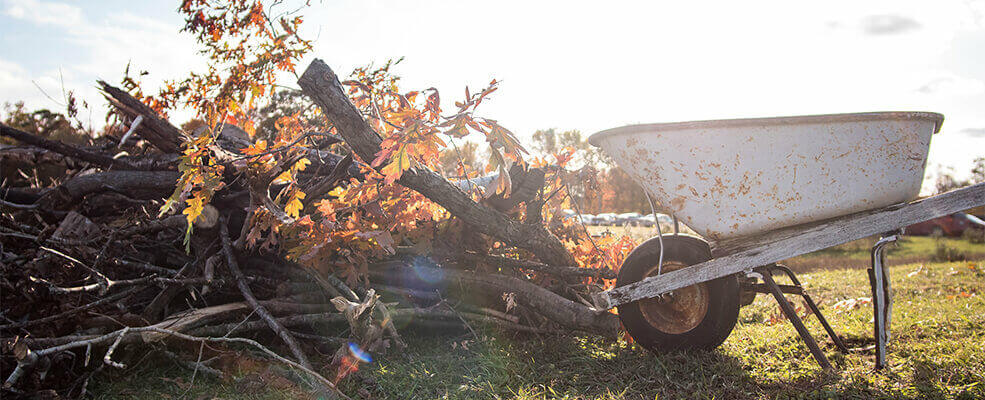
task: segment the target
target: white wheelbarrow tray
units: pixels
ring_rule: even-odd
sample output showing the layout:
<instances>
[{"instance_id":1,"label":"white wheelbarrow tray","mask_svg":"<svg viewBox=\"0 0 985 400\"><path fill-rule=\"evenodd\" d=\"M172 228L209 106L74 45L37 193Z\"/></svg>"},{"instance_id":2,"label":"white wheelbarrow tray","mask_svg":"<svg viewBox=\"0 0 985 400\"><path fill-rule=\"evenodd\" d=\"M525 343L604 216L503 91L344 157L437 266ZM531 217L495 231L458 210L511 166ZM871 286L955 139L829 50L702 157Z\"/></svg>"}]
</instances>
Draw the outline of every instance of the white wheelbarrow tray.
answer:
<instances>
[{"instance_id":1,"label":"white wheelbarrow tray","mask_svg":"<svg viewBox=\"0 0 985 400\"><path fill-rule=\"evenodd\" d=\"M753 234L909 201L917 197L921 187L931 135L939 130L943 115L926 112L875 112L864 113L666 123L625 126L596 133L589 138L590 143L601 148L650 193L660 211L675 215L701 235L712 240Z\"/></svg>"}]
</instances>

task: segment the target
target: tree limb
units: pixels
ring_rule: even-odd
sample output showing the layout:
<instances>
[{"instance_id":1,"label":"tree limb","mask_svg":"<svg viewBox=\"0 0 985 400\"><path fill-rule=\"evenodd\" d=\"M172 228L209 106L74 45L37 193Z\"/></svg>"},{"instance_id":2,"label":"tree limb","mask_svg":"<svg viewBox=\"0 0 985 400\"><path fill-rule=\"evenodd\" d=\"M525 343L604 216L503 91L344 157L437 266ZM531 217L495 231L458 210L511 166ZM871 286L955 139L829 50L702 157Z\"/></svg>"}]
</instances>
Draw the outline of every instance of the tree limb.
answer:
<instances>
[{"instance_id":1,"label":"tree limb","mask_svg":"<svg viewBox=\"0 0 985 400\"><path fill-rule=\"evenodd\" d=\"M147 199L158 199L171 193L180 175L178 171L105 171L72 178L60 185L45 192L38 201L44 208L57 209L61 206L78 202L85 196L90 194L109 190L126 193L129 197Z\"/></svg>"},{"instance_id":2,"label":"tree limb","mask_svg":"<svg viewBox=\"0 0 985 400\"><path fill-rule=\"evenodd\" d=\"M98 84L107 99L118 111L131 119L142 116L143 120L135 132L165 153L175 153L180 146L182 134L181 130L173 126L166 120L162 118L151 108L124 91L99 80Z\"/></svg>"},{"instance_id":3,"label":"tree limb","mask_svg":"<svg viewBox=\"0 0 985 400\"><path fill-rule=\"evenodd\" d=\"M541 224L524 224L511 219L501 212L473 201L468 195L436 173L426 168L412 168L402 174L399 183L420 193L439 204L457 217L484 233L493 236L514 246L528 250L545 263L557 265L575 265L574 260L557 237L552 234ZM380 149L382 139L362 117L358 109L351 103L334 72L323 61L316 59L311 63L298 82L304 92L315 101L357 155L364 160L373 160Z\"/></svg>"},{"instance_id":4,"label":"tree limb","mask_svg":"<svg viewBox=\"0 0 985 400\"><path fill-rule=\"evenodd\" d=\"M442 283L446 290L457 287L468 292L468 296L474 296L476 292L484 292L497 298L504 294L515 293L517 303L527 305L557 323L570 329L614 337L618 334L620 324L617 315L605 311L591 308L567 299L545 288L536 285L528 281L503 275L493 274L484 274L447 268L436 268L417 265L409 267L400 263L392 262L369 268L371 275L386 282L400 284L407 286L416 284L424 287L433 286L435 281ZM428 276L428 282L423 281L421 276Z\"/></svg>"},{"instance_id":5,"label":"tree limb","mask_svg":"<svg viewBox=\"0 0 985 400\"><path fill-rule=\"evenodd\" d=\"M151 169L150 166L138 166L125 161L89 151L54 140L51 140L16 129L0 123L0 136L9 137L20 142L35 146L106 168L112 167L118 169L128 170Z\"/></svg>"},{"instance_id":6,"label":"tree limb","mask_svg":"<svg viewBox=\"0 0 985 400\"><path fill-rule=\"evenodd\" d=\"M274 318L258 301L247 284L244 276L238 266L235 255L233 251L227 225L228 221L225 217L220 224L221 233L222 250L226 258L227 266L235 279L240 290L244 298L253 308L260 317L269 325L271 329L281 337L288 346L301 365L310 369L310 364L307 358L297 342L290 333L279 323Z\"/></svg>"}]
</instances>

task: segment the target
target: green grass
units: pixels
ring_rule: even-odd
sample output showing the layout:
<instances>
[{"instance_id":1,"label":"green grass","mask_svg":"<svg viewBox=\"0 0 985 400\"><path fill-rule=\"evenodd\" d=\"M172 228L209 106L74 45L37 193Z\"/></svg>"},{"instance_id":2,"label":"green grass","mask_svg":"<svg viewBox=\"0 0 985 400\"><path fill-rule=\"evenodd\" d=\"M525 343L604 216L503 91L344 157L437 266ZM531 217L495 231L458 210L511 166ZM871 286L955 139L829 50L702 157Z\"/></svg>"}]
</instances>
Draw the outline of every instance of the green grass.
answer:
<instances>
[{"instance_id":1,"label":"green grass","mask_svg":"<svg viewBox=\"0 0 985 400\"><path fill-rule=\"evenodd\" d=\"M515 336L477 327L483 338L477 340L465 332L439 333L405 332L410 349L385 355L365 366L343 385L347 393L367 395L372 398L529 399L560 398L576 399L753 398L912 398L985 398L985 283L984 262L910 264L893 267L890 275L896 293L889 355L890 367L882 373L874 373L872 351L839 355L813 318L804 319L837 370L833 372L821 371L771 298L760 294L753 304L742 309L739 324L723 346L712 352L652 355L626 342L581 337ZM838 301L867 296L868 284L864 269L841 269L804 273L800 276L828 319L851 347L871 346L871 306L867 304L854 309L834 309ZM173 384L175 378L187 383L191 373L173 368L149 368L128 378L104 379L96 387L98 398L178 398L188 387ZM222 398L241 398L244 379L221 382L199 378L187 399L206 394ZM253 398L294 398L300 391L259 385L267 390Z\"/></svg>"},{"instance_id":2,"label":"green grass","mask_svg":"<svg viewBox=\"0 0 985 400\"><path fill-rule=\"evenodd\" d=\"M944 245L967 255L977 255L985 253L985 245L980 243L976 244L964 239L943 237L937 238L926 236L903 236L897 246L891 246L887 248L887 255L891 258L909 258L925 256L933 254L939 245ZM869 250L877 239L873 237L858 240L806 255L804 257L815 257L834 256L868 260L869 256Z\"/></svg>"}]
</instances>

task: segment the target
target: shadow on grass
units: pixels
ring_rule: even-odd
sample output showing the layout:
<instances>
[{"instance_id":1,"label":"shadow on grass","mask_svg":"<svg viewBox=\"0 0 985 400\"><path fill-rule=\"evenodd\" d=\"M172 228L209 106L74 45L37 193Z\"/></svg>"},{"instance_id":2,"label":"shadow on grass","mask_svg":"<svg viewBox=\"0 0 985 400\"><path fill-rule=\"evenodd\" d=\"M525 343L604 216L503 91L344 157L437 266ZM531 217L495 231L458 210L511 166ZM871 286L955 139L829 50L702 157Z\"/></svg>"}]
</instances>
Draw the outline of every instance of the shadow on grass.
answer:
<instances>
[{"instance_id":1,"label":"shadow on grass","mask_svg":"<svg viewBox=\"0 0 985 400\"><path fill-rule=\"evenodd\" d=\"M909 390L900 390L893 382L903 378L876 373L863 361L868 355L840 355L828 349L828 355L836 367L835 371L821 371L807 352L793 352L788 360L767 354L744 354L738 357L722 350L654 355L630 344L577 336L529 336L504 339L504 335L477 341L470 335L418 335L407 335L411 348L400 354L391 354L359 372L359 376L348 384L350 390L361 388L369 391L376 398L447 398L451 399L498 398L540 399L545 398L589 399L743 399L747 398L854 399L885 398L954 398L955 392L947 392L933 382L941 371L932 365L917 367L914 383ZM910 374L908 369L896 373Z\"/></svg>"},{"instance_id":2,"label":"shadow on grass","mask_svg":"<svg viewBox=\"0 0 985 400\"><path fill-rule=\"evenodd\" d=\"M361 372L364 381L375 386L375 394L387 398L682 398L735 398L760 397L765 394L738 359L718 351L654 355L629 344L593 338L569 336L518 337L514 339L486 338L479 343L470 337L417 336L409 339L414 343L406 353L389 356L379 364ZM462 348L460 341L466 341L467 350Z\"/></svg>"}]
</instances>

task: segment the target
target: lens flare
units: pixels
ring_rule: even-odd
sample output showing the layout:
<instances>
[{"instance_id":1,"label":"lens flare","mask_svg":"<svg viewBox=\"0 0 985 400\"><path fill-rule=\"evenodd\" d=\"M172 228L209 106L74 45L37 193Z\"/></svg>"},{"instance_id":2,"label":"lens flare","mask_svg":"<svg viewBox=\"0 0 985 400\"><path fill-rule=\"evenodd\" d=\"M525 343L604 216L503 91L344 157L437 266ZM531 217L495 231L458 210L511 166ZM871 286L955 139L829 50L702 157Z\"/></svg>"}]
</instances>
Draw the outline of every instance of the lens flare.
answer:
<instances>
[{"instance_id":1,"label":"lens flare","mask_svg":"<svg viewBox=\"0 0 985 400\"><path fill-rule=\"evenodd\" d=\"M372 358L370 354L360 348L357 344L353 342L349 342L348 347L351 355L355 358L363 362L368 363L372 362Z\"/></svg>"},{"instance_id":2,"label":"lens flare","mask_svg":"<svg viewBox=\"0 0 985 400\"><path fill-rule=\"evenodd\" d=\"M413 271L418 278L424 282L434 284L442 281L444 275L440 268L434 268L434 263L426 258L417 257L412 264Z\"/></svg>"}]
</instances>

